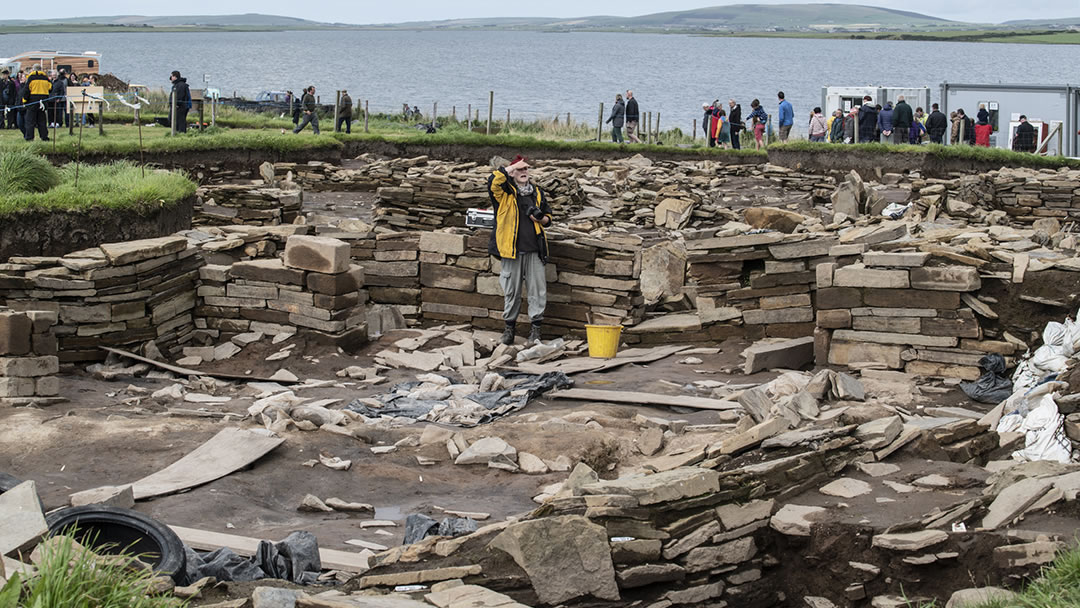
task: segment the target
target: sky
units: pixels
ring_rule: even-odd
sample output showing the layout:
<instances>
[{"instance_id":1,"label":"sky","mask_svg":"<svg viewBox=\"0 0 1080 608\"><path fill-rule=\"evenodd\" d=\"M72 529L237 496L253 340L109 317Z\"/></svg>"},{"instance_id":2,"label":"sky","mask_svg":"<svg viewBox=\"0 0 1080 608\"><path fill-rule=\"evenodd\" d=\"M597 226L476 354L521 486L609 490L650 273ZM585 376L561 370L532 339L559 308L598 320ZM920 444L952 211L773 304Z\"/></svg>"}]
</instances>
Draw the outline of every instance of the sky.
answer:
<instances>
[{"instance_id":1,"label":"sky","mask_svg":"<svg viewBox=\"0 0 1080 608\"><path fill-rule=\"evenodd\" d=\"M502 2L465 0L450 3L445 0L410 0L406 2L385 2L377 0L327 0L310 4L286 0L261 0L257 3L225 0L188 0L182 3L147 2L143 0L52 0L46 3L20 2L5 3L3 19L31 19L101 15L179 15L244 13L253 12L299 17L318 21L363 24L479 17L578 17L596 15L634 16L663 11L673 11L736 3L701 0L667 0L660 4L652 0L626 0L616 3L593 0L547 0L543 2ZM901 5L865 0L831 0L840 3L886 6L954 20L983 23L995 23L1012 19L1080 17L1080 0L1039 0L1032 5L1014 0L908 0ZM742 0L762 4L803 3L796 0Z\"/></svg>"}]
</instances>

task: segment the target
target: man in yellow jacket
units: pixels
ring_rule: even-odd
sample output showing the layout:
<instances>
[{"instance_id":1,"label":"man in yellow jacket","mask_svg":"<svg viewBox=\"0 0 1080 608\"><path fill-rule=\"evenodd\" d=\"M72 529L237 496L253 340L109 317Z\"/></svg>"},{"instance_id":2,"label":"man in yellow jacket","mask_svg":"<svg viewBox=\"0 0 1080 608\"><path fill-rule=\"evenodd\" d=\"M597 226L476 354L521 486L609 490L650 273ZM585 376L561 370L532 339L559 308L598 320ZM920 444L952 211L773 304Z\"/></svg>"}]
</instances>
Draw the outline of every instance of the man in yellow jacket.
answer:
<instances>
[{"instance_id":1,"label":"man in yellow jacket","mask_svg":"<svg viewBox=\"0 0 1080 608\"><path fill-rule=\"evenodd\" d=\"M30 104L25 108L24 119L24 137L26 141L33 141L35 126L42 141L49 141L48 134L48 125L44 108L42 106L43 102L50 97L52 84L48 77L41 69L41 65L34 65L32 70L23 84L20 99L23 104Z\"/></svg>"},{"instance_id":2,"label":"man in yellow jacket","mask_svg":"<svg viewBox=\"0 0 1080 608\"><path fill-rule=\"evenodd\" d=\"M488 179L488 191L495 214L495 226L492 230L488 253L501 260L500 285L504 294L504 319L506 326L501 339L502 344L513 344L516 330L516 322L520 312L523 283L528 295L528 314L531 324L528 343L540 342L541 326L546 305L546 282L544 266L548 256L547 240L544 228L551 224L551 209L543 192L530 181L529 170L530 166L525 158L519 155L508 166L496 169Z\"/></svg>"}]
</instances>

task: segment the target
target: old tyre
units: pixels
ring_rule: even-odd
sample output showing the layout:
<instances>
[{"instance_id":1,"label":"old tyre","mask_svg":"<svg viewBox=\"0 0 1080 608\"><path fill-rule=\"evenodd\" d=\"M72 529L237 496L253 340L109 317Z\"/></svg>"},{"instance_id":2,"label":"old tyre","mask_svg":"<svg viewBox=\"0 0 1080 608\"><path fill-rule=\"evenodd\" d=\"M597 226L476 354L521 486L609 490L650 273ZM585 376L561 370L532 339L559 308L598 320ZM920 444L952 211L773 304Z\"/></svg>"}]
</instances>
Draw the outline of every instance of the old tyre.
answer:
<instances>
[{"instance_id":1,"label":"old tyre","mask_svg":"<svg viewBox=\"0 0 1080 608\"><path fill-rule=\"evenodd\" d=\"M177 535L165 525L137 511L115 507L88 505L63 509L50 514L46 518L50 532L56 534L74 528L77 541L100 552L111 554L123 553L141 556L142 561L150 564L155 572L172 576L176 580L183 578L186 559L184 547Z\"/></svg>"}]
</instances>

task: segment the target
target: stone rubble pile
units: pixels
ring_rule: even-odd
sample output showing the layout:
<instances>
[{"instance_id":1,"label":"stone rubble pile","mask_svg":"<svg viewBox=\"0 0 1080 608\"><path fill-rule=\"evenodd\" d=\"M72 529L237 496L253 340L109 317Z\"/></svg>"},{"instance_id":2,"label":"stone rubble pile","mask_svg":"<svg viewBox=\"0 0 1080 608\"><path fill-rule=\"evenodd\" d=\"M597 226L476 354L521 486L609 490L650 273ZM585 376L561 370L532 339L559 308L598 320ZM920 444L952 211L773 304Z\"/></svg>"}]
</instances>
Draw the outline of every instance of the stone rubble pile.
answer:
<instances>
[{"instance_id":1,"label":"stone rubble pile","mask_svg":"<svg viewBox=\"0 0 1080 608\"><path fill-rule=\"evenodd\" d=\"M56 313L36 310L15 311L0 306L0 405L16 406L49 404L64 400L59 397L59 380L56 375L59 369L59 360L57 356L57 339L52 330L58 320Z\"/></svg>"},{"instance_id":2,"label":"stone rubble pile","mask_svg":"<svg viewBox=\"0 0 1080 608\"><path fill-rule=\"evenodd\" d=\"M928 195L944 198L950 213L962 216L982 214L973 213L972 206L984 213L999 210L1016 222L1030 224L1042 218L1053 218L1064 221L1080 218L1080 170L1066 169L1047 169L1004 168L1000 170L930 183L919 191L925 199Z\"/></svg>"},{"instance_id":3,"label":"stone rubble pile","mask_svg":"<svg viewBox=\"0 0 1080 608\"><path fill-rule=\"evenodd\" d=\"M60 258L11 258L0 267L0 300L13 309L49 311L59 316L55 332L61 362L96 361L104 359L106 354L99 346L122 346L152 341L163 351L174 353L189 340L194 329L195 292L203 260L183 236L168 236L159 238L109 244L68 254Z\"/></svg>"},{"instance_id":4,"label":"stone rubble pile","mask_svg":"<svg viewBox=\"0 0 1080 608\"><path fill-rule=\"evenodd\" d=\"M216 330L226 336L246 332L278 333L295 328L339 346L353 346L366 342L367 336L365 305L366 299L364 268L350 262L350 246L343 241L325 237L294 235L286 243L283 257L237 262L230 266L208 265L200 270L201 283L198 289L199 305L195 312L200 329Z\"/></svg>"},{"instance_id":5,"label":"stone rubble pile","mask_svg":"<svg viewBox=\"0 0 1080 608\"><path fill-rule=\"evenodd\" d=\"M190 245L199 249L201 257L209 264L229 265L235 262L276 257L284 248L286 241L290 236L310 234L311 230L309 226L288 224L280 226L253 226L243 225L221 226L204 226L200 229L183 231L176 233L188 239Z\"/></svg>"},{"instance_id":6,"label":"stone rubble pile","mask_svg":"<svg viewBox=\"0 0 1080 608\"><path fill-rule=\"evenodd\" d=\"M201 186L197 191L192 222L194 226L231 225L238 224L260 226L272 226L292 223L300 214L303 203L303 193L298 187L282 185L278 187L256 186L240 184L216 184Z\"/></svg>"}]
</instances>

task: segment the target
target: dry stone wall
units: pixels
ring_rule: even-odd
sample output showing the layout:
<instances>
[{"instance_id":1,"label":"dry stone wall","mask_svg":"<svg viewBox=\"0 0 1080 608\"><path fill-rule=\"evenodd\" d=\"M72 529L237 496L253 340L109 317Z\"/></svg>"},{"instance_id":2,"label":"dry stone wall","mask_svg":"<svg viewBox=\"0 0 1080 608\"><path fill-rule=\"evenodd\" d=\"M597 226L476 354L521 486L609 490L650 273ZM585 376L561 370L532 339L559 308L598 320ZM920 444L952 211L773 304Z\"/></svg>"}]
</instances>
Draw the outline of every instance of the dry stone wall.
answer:
<instances>
[{"instance_id":1,"label":"dry stone wall","mask_svg":"<svg viewBox=\"0 0 1080 608\"><path fill-rule=\"evenodd\" d=\"M198 289L199 306L195 309L196 325L201 329L214 330L221 335L255 332L277 334L295 328L337 345L351 347L366 341L367 335L364 308L367 299L363 267L350 263L350 245L337 239L298 235L288 238L283 258L242 261L229 266L208 265L200 269L201 284Z\"/></svg>"},{"instance_id":2,"label":"dry stone wall","mask_svg":"<svg viewBox=\"0 0 1080 608\"><path fill-rule=\"evenodd\" d=\"M59 368L59 360L57 356L57 341L53 331L58 319L56 313L44 311L15 311L0 307L0 405L16 406L51 403L59 400L59 381L56 375Z\"/></svg>"},{"instance_id":3,"label":"dry stone wall","mask_svg":"<svg viewBox=\"0 0 1080 608\"><path fill-rule=\"evenodd\" d=\"M59 258L10 258L0 269L0 299L11 309L47 311L57 315L59 324L54 328L61 362L104 360L105 354L98 346L122 346L154 341L160 350L174 352L189 339L194 328L195 291L202 259L184 237L170 236L153 239L109 244L68 254Z\"/></svg>"}]
</instances>

